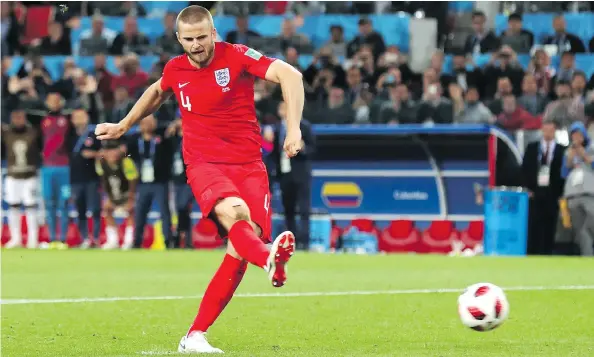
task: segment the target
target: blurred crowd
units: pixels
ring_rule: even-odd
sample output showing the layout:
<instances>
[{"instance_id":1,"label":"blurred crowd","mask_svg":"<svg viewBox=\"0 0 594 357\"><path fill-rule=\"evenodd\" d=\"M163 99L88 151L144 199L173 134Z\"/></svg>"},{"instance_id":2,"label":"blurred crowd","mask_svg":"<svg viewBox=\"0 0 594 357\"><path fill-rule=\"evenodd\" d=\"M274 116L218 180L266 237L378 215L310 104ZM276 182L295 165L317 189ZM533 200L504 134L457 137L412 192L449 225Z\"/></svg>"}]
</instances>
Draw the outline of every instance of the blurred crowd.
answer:
<instances>
[{"instance_id":1,"label":"blurred crowd","mask_svg":"<svg viewBox=\"0 0 594 357\"><path fill-rule=\"evenodd\" d=\"M556 34L541 41L523 27L521 13L509 16L508 29L498 36L486 26L487 19L484 13L475 10L472 14L473 33L468 35L462 48L448 50L453 57L453 72L444 72L445 53L439 49L430 55L429 66L420 73L411 70L407 55L396 46L386 44L369 17L362 16L358 23L358 34L352 38L345 38L344 30L339 24L330 29L330 41L318 49L314 49L309 38L299 33L299 17L288 17L283 20L275 42L284 59L303 72L306 91L305 117L311 124L425 124L486 123L496 125L512 132L519 129L539 130L543 123L554 122L557 127L568 128L580 122L590 137L594 132L594 74L590 78L575 66L575 53L594 52L594 38L586 44L567 30L563 15L556 16L551 24ZM29 4L2 2L2 55L2 86L2 121L7 122L16 108L24 110L33 126L39 126L48 113L67 116L79 109L87 113L89 123L116 122L123 118L146 87L159 78L167 59L182 52L175 35L175 12L163 15L164 34L153 42L138 30L137 18L147 15L140 2L125 1L117 3L97 2L65 3L69 11L56 10L55 20L49 23L48 36L23 43L19 38L23 26L21 14ZM78 67L72 57L65 60L61 78L53 81L41 56L73 55L69 32L78 27L82 13L92 16L92 28L81 35L78 55L94 56L94 67L87 71ZM285 13L290 6L295 12L353 12L364 14L373 12L376 5L357 3L315 3L262 2L260 11L267 13ZM255 100L258 117L262 124L277 124L282 94L279 85L259 80L255 84ZM236 29L220 40L244 44L266 52L267 41L262 41L259 34L248 26L248 14L239 6L236 13ZM176 103L173 97L156 114L157 126L164 129L176 120ZM125 16L124 30L119 33L105 27L103 16ZM159 60L148 73L141 69L138 55L158 54ZM13 54L25 57L16 75L7 76ZM489 62L482 68L473 63L473 54L491 54ZM306 69L299 65L299 54L314 52L313 61ZM106 55L116 56L117 73L110 72L106 65ZM551 45L561 58L558 70L551 65ZM518 62L518 54L530 54L531 60L526 70ZM403 9L393 2L383 11L399 11ZM427 7L427 16L440 8ZM442 32L444 19L436 14Z\"/></svg>"},{"instance_id":2,"label":"blurred crowd","mask_svg":"<svg viewBox=\"0 0 594 357\"><path fill-rule=\"evenodd\" d=\"M409 68L407 55L396 46L386 46L381 34L375 30L372 21L362 16L358 24L358 34L353 38L345 38L343 28L338 25L331 28L331 40L314 53L313 61L306 69L299 66L299 54L313 51L310 40L298 32L296 19L286 18L279 29L278 44L284 59L302 71L306 82L307 102L305 116L313 123L493 123L510 130L539 128L541 121L555 118L563 127L578 119L587 125L594 114L593 95L587 93L594 88L594 75L589 78L575 66L575 53L594 51L594 40L587 44L566 30L563 16L556 16L552 24L557 34L538 43L529 31L522 29L522 17L518 13L509 16L508 29L499 37L485 28L486 16L479 11L472 14L473 34L468 35L463 48L453 50L453 72L444 73L444 52L438 50L430 56L429 66L421 73L415 73ZM64 64L63 78L53 81L43 63L42 55L72 55L69 31L79 22L75 16L49 23L49 37L34 40L26 46L18 42L19 23L10 9L11 3L4 2L2 6L3 25L3 53L25 55L26 59L16 75L7 78L6 68L10 66L10 57L3 57L2 78L3 115L18 102L26 102L31 111L41 107L48 92L57 92L64 98L67 108L84 108L89 112L91 123L118 121L148 84L158 79L167 60L182 51L175 38L175 13L168 13L163 18L164 34L152 43L138 29L136 16L143 14L136 2L126 2L108 9L126 15L123 32L117 33L104 27L101 11L108 11L97 4L92 21L92 28L81 35L79 50L80 55L94 56L94 67L86 72L69 59ZM256 85L255 99L260 120L265 123L278 120L276 108L281 98L280 87L260 81ZM258 33L249 28L246 14L237 17L237 29L227 34L225 40L258 48L266 46ZM148 74L141 70L137 55L156 54L161 57ZM559 69L553 68L546 47L555 44L561 57ZM160 121L173 121L175 103L169 103L157 116ZM492 58L482 69L473 63L472 55L476 53L490 53ZM106 55L114 55L119 73L111 73L106 68ZM517 60L518 53L533 56L525 71Z\"/></svg>"}]
</instances>

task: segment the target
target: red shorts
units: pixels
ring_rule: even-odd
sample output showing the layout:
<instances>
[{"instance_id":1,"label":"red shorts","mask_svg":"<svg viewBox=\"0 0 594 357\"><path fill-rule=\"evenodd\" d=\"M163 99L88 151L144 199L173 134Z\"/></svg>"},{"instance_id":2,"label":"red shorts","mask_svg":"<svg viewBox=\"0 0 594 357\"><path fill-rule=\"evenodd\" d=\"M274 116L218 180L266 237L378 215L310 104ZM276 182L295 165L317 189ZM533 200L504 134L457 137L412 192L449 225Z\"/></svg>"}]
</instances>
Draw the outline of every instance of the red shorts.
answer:
<instances>
[{"instance_id":1,"label":"red shorts","mask_svg":"<svg viewBox=\"0 0 594 357\"><path fill-rule=\"evenodd\" d=\"M203 217L209 216L213 219L212 211L218 201L228 197L237 197L243 199L249 208L251 220L260 226L262 233L262 241L271 242L271 219L269 182L266 168L262 160L250 163L244 164L231 164L196 162L188 164L187 171L188 182L200 207ZM219 226L220 236L225 237L227 233Z\"/></svg>"}]
</instances>

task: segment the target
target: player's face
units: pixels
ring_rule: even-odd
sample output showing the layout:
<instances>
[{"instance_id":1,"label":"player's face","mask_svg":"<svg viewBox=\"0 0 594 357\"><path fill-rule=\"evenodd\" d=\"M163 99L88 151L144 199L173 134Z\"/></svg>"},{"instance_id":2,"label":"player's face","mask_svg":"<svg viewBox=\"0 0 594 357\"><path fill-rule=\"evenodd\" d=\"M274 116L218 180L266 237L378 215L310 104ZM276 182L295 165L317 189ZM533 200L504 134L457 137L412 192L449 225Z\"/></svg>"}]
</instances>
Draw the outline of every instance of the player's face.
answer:
<instances>
[{"instance_id":1,"label":"player's face","mask_svg":"<svg viewBox=\"0 0 594 357\"><path fill-rule=\"evenodd\" d=\"M179 22L177 35L179 41L187 55L193 62L202 66L208 64L214 54L214 50L216 35L216 31L207 19L205 19L199 22L191 24Z\"/></svg>"}]
</instances>

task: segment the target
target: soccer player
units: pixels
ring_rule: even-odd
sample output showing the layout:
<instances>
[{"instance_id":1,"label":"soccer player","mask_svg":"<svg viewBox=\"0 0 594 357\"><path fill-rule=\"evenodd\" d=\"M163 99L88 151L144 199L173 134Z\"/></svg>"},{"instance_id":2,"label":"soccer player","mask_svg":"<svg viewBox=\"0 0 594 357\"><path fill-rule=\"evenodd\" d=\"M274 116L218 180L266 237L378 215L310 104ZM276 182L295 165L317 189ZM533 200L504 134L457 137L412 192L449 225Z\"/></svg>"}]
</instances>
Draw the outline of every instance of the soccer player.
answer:
<instances>
[{"instance_id":1,"label":"soccer player","mask_svg":"<svg viewBox=\"0 0 594 357\"><path fill-rule=\"evenodd\" d=\"M104 147L103 158L99 159L95 161L95 167L97 174L101 179L103 189L108 194L103 204L103 209L106 222L106 241L102 247L104 249L115 249L120 247L118 229L113 215L115 210L119 207L123 207L128 214L122 249L131 249L134 242L134 204L136 188L139 175L135 165L131 158L125 157L118 143L114 142L107 142Z\"/></svg>"},{"instance_id":2,"label":"soccer player","mask_svg":"<svg viewBox=\"0 0 594 357\"><path fill-rule=\"evenodd\" d=\"M211 347L204 335L230 300L243 277L249 262L265 270L274 287L284 286L286 279L286 264L294 253L295 237L291 232L284 232L275 239L269 250L265 243L270 241L271 227L268 176L262 159L260 131L255 112L254 99L254 78L258 77L280 84L287 107L287 130L284 149L290 157L297 155L302 145L300 123L304 102L304 91L301 73L283 61L267 57L245 46L214 41L217 35L210 12L201 6L189 6L180 12L177 19L177 37L186 54L171 59L166 65L161 78L147 89L125 118L116 124L99 124L96 130L99 139L113 139L121 136L143 117L153 112L173 93L181 105L183 138L183 155L187 170L188 181L203 213L217 222L223 235L228 237L228 246L223 262L208 286L194 322L179 344L178 351L188 353L222 353L220 349Z\"/></svg>"},{"instance_id":3,"label":"soccer player","mask_svg":"<svg viewBox=\"0 0 594 357\"><path fill-rule=\"evenodd\" d=\"M37 172L40 163L39 132L27 122L25 111L17 109L11 112L11 122L9 126L2 125L2 136L3 148L7 153L7 175L5 181L5 201L10 207L8 211L8 223L11 236L11 240L4 246L8 248L22 247L21 220L21 205L25 208L28 233L27 248L36 248L38 241L38 224L36 195L38 191L38 184Z\"/></svg>"}]
</instances>

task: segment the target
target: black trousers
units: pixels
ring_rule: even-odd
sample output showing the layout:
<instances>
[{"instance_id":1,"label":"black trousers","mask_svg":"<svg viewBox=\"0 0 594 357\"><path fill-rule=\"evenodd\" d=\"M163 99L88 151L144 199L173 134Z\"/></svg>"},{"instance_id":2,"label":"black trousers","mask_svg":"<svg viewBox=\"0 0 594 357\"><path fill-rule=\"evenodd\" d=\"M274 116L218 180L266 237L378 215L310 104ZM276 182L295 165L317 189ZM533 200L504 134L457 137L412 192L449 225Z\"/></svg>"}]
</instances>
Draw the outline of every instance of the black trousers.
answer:
<instances>
[{"instance_id":1,"label":"black trousers","mask_svg":"<svg viewBox=\"0 0 594 357\"><path fill-rule=\"evenodd\" d=\"M308 249L310 237L310 221L311 199L311 177L301 177L297 178L293 175L283 175L280 180L280 184L282 195L282 202L284 209L286 227L295 234L297 246L298 249ZM298 213L300 220L298 228L297 226L296 219Z\"/></svg>"},{"instance_id":2,"label":"black trousers","mask_svg":"<svg viewBox=\"0 0 594 357\"><path fill-rule=\"evenodd\" d=\"M558 200L550 195L537 193L530 201L529 212L527 252L530 255L549 255L553 254L556 229L559 215L559 211Z\"/></svg>"}]
</instances>

